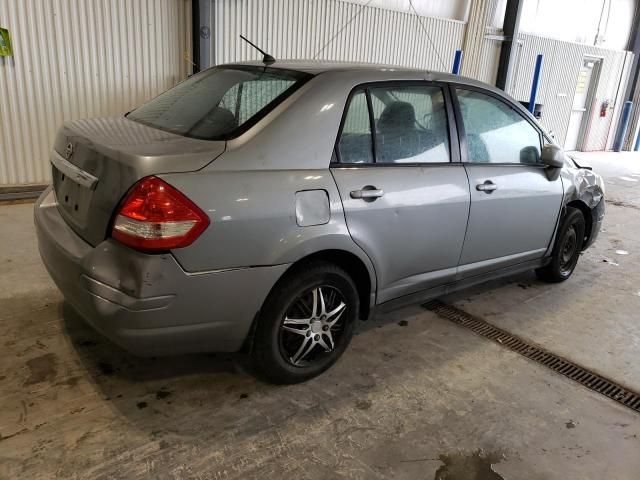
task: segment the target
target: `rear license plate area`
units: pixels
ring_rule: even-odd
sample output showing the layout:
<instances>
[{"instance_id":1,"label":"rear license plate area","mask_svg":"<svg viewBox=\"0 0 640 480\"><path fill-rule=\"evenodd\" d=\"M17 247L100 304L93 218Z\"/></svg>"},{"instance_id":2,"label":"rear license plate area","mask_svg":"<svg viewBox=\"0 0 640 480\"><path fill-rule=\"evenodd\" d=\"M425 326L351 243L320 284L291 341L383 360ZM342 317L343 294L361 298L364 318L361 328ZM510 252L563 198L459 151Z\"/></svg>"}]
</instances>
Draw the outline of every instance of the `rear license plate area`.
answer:
<instances>
[{"instance_id":1,"label":"rear license plate area","mask_svg":"<svg viewBox=\"0 0 640 480\"><path fill-rule=\"evenodd\" d=\"M75 221L80 224L84 224L90 203L92 191L86 187L76 182L54 167L54 182L57 201L64 211Z\"/></svg>"}]
</instances>

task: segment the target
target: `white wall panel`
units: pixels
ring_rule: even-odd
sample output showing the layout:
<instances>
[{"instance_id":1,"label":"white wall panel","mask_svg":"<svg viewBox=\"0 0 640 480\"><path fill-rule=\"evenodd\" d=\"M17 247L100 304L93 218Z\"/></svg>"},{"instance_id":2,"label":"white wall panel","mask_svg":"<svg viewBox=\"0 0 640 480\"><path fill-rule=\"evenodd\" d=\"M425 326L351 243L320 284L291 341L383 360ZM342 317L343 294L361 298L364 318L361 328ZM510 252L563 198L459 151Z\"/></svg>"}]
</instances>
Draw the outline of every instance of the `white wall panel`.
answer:
<instances>
[{"instance_id":1,"label":"white wall panel","mask_svg":"<svg viewBox=\"0 0 640 480\"><path fill-rule=\"evenodd\" d=\"M496 6L497 0L475 0L471 6L469 17L465 32L463 48L466 61L463 61L461 71L462 75L474 78L478 78L480 74L483 52L485 48L485 36L486 28L490 21Z\"/></svg>"},{"instance_id":2,"label":"white wall panel","mask_svg":"<svg viewBox=\"0 0 640 480\"><path fill-rule=\"evenodd\" d=\"M634 10L638 0L524 0L521 24L521 32L567 41L600 46L613 49L626 49L633 22Z\"/></svg>"},{"instance_id":3,"label":"white wall panel","mask_svg":"<svg viewBox=\"0 0 640 480\"><path fill-rule=\"evenodd\" d=\"M216 64L262 58L259 54L238 37L242 34L277 58L311 58L382 63L449 71L452 65L455 50L461 48L465 26L464 22L422 16L418 18L415 14L335 0L214 0L214 29L215 43L212 54L212 63ZM436 48L431 45L421 26L421 21Z\"/></svg>"},{"instance_id":4,"label":"white wall panel","mask_svg":"<svg viewBox=\"0 0 640 480\"><path fill-rule=\"evenodd\" d=\"M344 0L352 3L367 4L371 6L400 11L414 13L414 9L420 15L466 21L468 14L470 5L472 0L449 0L445 1L441 0L404 0Z\"/></svg>"},{"instance_id":5,"label":"white wall panel","mask_svg":"<svg viewBox=\"0 0 640 480\"><path fill-rule=\"evenodd\" d=\"M611 50L582 44L563 41L520 33L515 75L512 89L509 93L520 101L528 101L530 92L536 55L540 53L544 55L541 80L537 103L543 103L542 124L554 133L556 140L562 145L565 139L569 122L578 75L584 55L603 58L598 86L595 94L594 105L585 142L582 148L586 150L603 150L607 148L613 131L612 122L620 102L615 99L624 89L619 89L620 81L624 82L628 73L624 69L626 52L618 50ZM609 111L605 117L599 117L600 104L608 98L617 109L613 112Z\"/></svg>"},{"instance_id":6,"label":"white wall panel","mask_svg":"<svg viewBox=\"0 0 640 480\"><path fill-rule=\"evenodd\" d=\"M64 121L79 118L122 114L185 78L190 67L184 53L190 51L190 0L0 0L0 24L11 31L14 57L0 57L0 185L15 184L44 183L50 180L48 157L56 130Z\"/></svg>"},{"instance_id":7,"label":"white wall panel","mask_svg":"<svg viewBox=\"0 0 640 480\"><path fill-rule=\"evenodd\" d=\"M498 30L489 26L497 6L499 0L476 0L472 3L469 15L469 20L466 27L464 42L463 46L464 54L461 73L466 76L482 80L494 84L496 74L501 44L486 38L487 33L495 34Z\"/></svg>"}]
</instances>

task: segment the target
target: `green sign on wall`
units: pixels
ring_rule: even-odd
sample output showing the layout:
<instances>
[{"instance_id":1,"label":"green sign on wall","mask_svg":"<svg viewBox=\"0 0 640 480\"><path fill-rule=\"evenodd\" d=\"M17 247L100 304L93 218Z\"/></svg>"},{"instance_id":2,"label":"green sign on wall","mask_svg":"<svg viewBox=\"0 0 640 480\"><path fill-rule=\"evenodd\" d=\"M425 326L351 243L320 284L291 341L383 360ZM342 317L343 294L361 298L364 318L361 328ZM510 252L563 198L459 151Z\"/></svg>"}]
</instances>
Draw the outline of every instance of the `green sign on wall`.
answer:
<instances>
[{"instance_id":1,"label":"green sign on wall","mask_svg":"<svg viewBox=\"0 0 640 480\"><path fill-rule=\"evenodd\" d=\"M12 56L12 48L10 35L8 30L4 28L0 28L0 56Z\"/></svg>"}]
</instances>

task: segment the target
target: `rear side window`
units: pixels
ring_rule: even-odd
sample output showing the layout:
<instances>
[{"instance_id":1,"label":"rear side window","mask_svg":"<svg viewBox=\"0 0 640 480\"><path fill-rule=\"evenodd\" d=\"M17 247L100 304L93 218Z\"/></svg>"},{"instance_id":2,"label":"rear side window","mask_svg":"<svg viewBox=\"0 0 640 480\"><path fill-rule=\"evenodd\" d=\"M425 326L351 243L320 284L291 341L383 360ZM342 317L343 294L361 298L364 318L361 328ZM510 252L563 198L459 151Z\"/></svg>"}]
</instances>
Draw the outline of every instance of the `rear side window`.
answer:
<instances>
[{"instance_id":1,"label":"rear side window","mask_svg":"<svg viewBox=\"0 0 640 480\"><path fill-rule=\"evenodd\" d=\"M380 163L437 163L450 161L448 128L444 97L440 87L408 86L404 87L374 88L370 89L374 120L376 127L376 161Z\"/></svg>"},{"instance_id":2,"label":"rear side window","mask_svg":"<svg viewBox=\"0 0 640 480\"><path fill-rule=\"evenodd\" d=\"M338 149L341 163L373 163L372 137L370 120L365 91L359 91L352 96L344 121L342 132L338 145Z\"/></svg>"},{"instance_id":3,"label":"rear side window","mask_svg":"<svg viewBox=\"0 0 640 480\"><path fill-rule=\"evenodd\" d=\"M538 164L540 160L541 142L539 132L520 114L505 103L489 95L474 91L457 89L457 95L465 128L469 163L502 163L525 164Z\"/></svg>"},{"instance_id":4,"label":"rear side window","mask_svg":"<svg viewBox=\"0 0 640 480\"><path fill-rule=\"evenodd\" d=\"M212 68L190 78L155 98L129 114L128 118L149 126L184 136L208 140L224 140L233 138L243 133L303 84L311 75L301 72L273 68L244 66L227 66Z\"/></svg>"},{"instance_id":5,"label":"rear side window","mask_svg":"<svg viewBox=\"0 0 640 480\"><path fill-rule=\"evenodd\" d=\"M395 164L408 163L444 163L450 161L449 140L449 131L444 96L441 88L422 85L399 86L395 85L387 87L375 87L355 93L352 97L346 112L338 147L340 163L391 163ZM371 116L368 107L367 92L371 103Z\"/></svg>"}]
</instances>

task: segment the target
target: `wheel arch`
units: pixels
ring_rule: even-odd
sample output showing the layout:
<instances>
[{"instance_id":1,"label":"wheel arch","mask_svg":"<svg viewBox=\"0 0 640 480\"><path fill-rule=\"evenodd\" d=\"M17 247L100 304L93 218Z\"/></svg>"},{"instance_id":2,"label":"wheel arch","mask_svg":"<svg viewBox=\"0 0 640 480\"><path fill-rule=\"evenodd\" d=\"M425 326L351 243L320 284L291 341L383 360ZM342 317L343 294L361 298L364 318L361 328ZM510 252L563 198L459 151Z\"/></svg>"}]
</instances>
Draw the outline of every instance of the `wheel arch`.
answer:
<instances>
[{"instance_id":1,"label":"wheel arch","mask_svg":"<svg viewBox=\"0 0 640 480\"><path fill-rule=\"evenodd\" d=\"M376 286L376 276L372 264L354 253L346 250L338 249L326 249L311 253L292 263L282 274L272 287L265 299L265 303L270 296L281 283L285 277L313 262L322 261L334 264L344 269L352 278L356 286L360 303L359 319L366 320L372 315L375 302ZM252 351L254 335L261 311L257 311L243 347L242 351Z\"/></svg>"},{"instance_id":2,"label":"wheel arch","mask_svg":"<svg viewBox=\"0 0 640 480\"><path fill-rule=\"evenodd\" d=\"M295 262L282 274L281 279L292 272L311 262L322 261L336 265L344 269L351 277L356 285L360 302L360 308L359 317L364 320L368 319L372 311L376 290L375 275L372 266L366 264L364 260L352 252L340 249L327 249L314 252L303 257ZM273 287L275 290L280 280Z\"/></svg>"}]
</instances>

